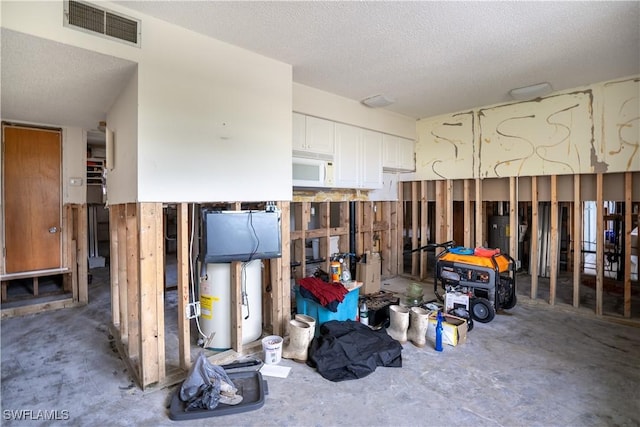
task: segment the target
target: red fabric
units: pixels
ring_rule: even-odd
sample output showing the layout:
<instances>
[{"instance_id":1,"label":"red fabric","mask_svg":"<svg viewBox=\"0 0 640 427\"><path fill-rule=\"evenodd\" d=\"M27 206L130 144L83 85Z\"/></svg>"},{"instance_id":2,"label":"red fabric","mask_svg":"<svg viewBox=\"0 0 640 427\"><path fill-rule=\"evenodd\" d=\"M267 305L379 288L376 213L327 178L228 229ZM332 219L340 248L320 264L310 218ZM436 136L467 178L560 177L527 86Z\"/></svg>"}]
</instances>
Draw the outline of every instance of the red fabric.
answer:
<instances>
[{"instance_id":1,"label":"red fabric","mask_svg":"<svg viewBox=\"0 0 640 427\"><path fill-rule=\"evenodd\" d=\"M476 247L474 251L474 255L477 256L486 257L490 257L494 255L500 254L500 250L499 248L493 249L481 247Z\"/></svg>"},{"instance_id":2,"label":"red fabric","mask_svg":"<svg viewBox=\"0 0 640 427\"><path fill-rule=\"evenodd\" d=\"M298 284L306 289L310 292L317 298L321 305L325 306L334 301L342 302L344 300L344 296L348 293L347 289L341 284L336 282L328 283L316 277L307 277L298 280Z\"/></svg>"}]
</instances>

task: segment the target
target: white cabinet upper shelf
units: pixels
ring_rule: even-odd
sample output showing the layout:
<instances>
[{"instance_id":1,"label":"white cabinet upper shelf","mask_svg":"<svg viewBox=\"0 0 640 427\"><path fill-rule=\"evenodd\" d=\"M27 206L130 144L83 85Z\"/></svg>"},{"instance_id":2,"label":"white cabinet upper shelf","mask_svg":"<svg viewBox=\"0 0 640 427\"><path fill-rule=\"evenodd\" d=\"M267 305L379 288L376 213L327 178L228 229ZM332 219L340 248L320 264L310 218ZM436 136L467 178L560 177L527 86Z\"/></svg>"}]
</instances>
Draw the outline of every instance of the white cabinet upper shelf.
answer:
<instances>
[{"instance_id":1,"label":"white cabinet upper shelf","mask_svg":"<svg viewBox=\"0 0 640 427\"><path fill-rule=\"evenodd\" d=\"M292 145L293 155L296 157L302 157L332 160L334 156L335 138L335 123L329 120L318 118L297 113L293 113L293 126Z\"/></svg>"},{"instance_id":2,"label":"white cabinet upper shelf","mask_svg":"<svg viewBox=\"0 0 640 427\"><path fill-rule=\"evenodd\" d=\"M416 170L415 169L414 141L412 140L392 135L383 134L383 168L385 171L398 172L407 172Z\"/></svg>"}]
</instances>

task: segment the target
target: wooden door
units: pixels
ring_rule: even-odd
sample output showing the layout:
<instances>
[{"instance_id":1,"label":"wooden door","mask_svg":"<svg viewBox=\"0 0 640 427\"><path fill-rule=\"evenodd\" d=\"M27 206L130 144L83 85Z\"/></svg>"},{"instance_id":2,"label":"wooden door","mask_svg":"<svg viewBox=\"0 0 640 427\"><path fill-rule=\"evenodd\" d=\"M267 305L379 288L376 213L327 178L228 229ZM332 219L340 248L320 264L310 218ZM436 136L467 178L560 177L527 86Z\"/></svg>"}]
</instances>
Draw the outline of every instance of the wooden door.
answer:
<instances>
[{"instance_id":1,"label":"wooden door","mask_svg":"<svg viewBox=\"0 0 640 427\"><path fill-rule=\"evenodd\" d=\"M4 149L3 162L3 188L5 231L5 265L6 273L12 273L57 268L61 267L61 131L9 126L3 126Z\"/></svg>"}]
</instances>

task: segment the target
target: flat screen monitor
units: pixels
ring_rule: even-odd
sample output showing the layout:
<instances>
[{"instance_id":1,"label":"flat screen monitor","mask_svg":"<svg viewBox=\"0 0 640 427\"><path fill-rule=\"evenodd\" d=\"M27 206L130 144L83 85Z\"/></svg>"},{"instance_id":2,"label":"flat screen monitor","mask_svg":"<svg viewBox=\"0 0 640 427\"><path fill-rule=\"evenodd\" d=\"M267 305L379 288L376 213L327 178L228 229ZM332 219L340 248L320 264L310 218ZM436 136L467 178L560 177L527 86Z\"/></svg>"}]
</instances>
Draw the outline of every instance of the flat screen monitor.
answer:
<instances>
[{"instance_id":1,"label":"flat screen monitor","mask_svg":"<svg viewBox=\"0 0 640 427\"><path fill-rule=\"evenodd\" d=\"M280 211L217 211L204 208L201 212L202 220L202 237L203 259L205 263L216 263L236 261L246 262L255 259L265 259L281 257L281 244Z\"/></svg>"}]
</instances>

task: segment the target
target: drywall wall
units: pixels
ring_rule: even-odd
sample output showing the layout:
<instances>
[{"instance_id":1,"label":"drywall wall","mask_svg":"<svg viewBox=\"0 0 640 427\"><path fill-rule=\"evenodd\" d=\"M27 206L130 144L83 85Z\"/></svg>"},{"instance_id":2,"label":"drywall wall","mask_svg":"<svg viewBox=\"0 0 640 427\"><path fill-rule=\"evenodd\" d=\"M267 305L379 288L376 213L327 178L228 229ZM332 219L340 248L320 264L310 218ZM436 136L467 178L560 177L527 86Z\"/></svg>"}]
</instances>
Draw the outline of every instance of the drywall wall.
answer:
<instances>
[{"instance_id":1,"label":"drywall wall","mask_svg":"<svg viewBox=\"0 0 640 427\"><path fill-rule=\"evenodd\" d=\"M293 82L293 111L301 113L378 131L415 140L416 136L416 119L381 109L374 109L367 107L356 101L317 89Z\"/></svg>"},{"instance_id":2,"label":"drywall wall","mask_svg":"<svg viewBox=\"0 0 640 427\"><path fill-rule=\"evenodd\" d=\"M112 205L130 202L138 200L138 140L138 72L136 71L118 97L107 115L107 128L111 135L111 140L107 144L107 192L106 199L108 205Z\"/></svg>"},{"instance_id":3,"label":"drywall wall","mask_svg":"<svg viewBox=\"0 0 640 427\"><path fill-rule=\"evenodd\" d=\"M87 195L86 174L86 156L87 138L86 133L83 129L70 127L62 129L62 156L63 160L62 171L63 204L82 204L86 202ZM80 178L80 185L71 185L71 178Z\"/></svg>"},{"instance_id":4,"label":"drywall wall","mask_svg":"<svg viewBox=\"0 0 640 427\"><path fill-rule=\"evenodd\" d=\"M291 200L291 147L292 75L291 66L215 40L124 8L117 4L101 1L99 5L141 20L141 47L135 47L63 27L63 1L52 2L2 2L2 27L132 61L138 64L137 107L137 137L131 140L135 145L136 161L135 180L118 179L114 185L109 185L113 202L147 202Z\"/></svg>"},{"instance_id":5,"label":"drywall wall","mask_svg":"<svg viewBox=\"0 0 640 427\"><path fill-rule=\"evenodd\" d=\"M529 101L506 103L420 120L417 124L418 140L416 144L416 173L402 176L403 180L490 178L517 176L563 175L640 171L640 76L629 77L555 93L548 96Z\"/></svg>"},{"instance_id":6,"label":"drywall wall","mask_svg":"<svg viewBox=\"0 0 640 427\"><path fill-rule=\"evenodd\" d=\"M292 195L291 162L292 107L291 102L292 71L291 66L159 21L145 19L145 43L139 69L138 154L139 201L223 201L290 200Z\"/></svg>"}]
</instances>

